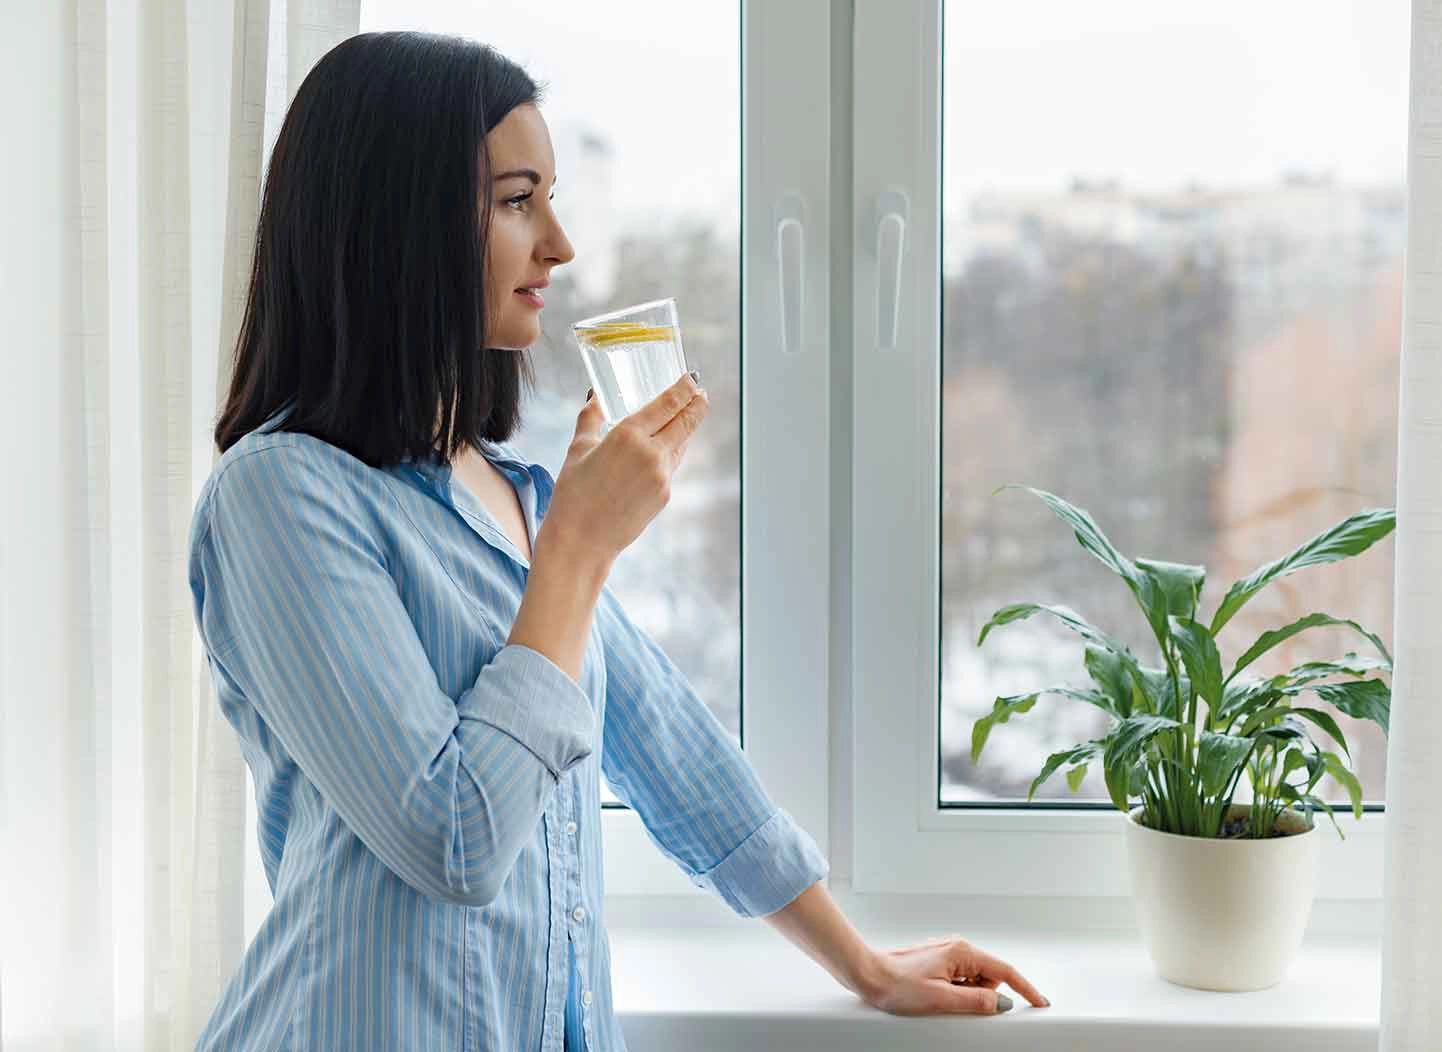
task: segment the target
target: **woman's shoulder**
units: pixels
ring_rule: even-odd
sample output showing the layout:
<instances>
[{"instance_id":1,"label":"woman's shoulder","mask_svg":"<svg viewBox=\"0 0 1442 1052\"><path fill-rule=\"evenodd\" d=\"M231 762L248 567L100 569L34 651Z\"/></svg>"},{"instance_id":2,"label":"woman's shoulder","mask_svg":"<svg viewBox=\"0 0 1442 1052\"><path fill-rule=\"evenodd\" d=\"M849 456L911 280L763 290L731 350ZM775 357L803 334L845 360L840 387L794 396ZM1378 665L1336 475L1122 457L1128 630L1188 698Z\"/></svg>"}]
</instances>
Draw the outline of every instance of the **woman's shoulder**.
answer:
<instances>
[{"instance_id":1,"label":"woman's shoulder","mask_svg":"<svg viewBox=\"0 0 1442 1052\"><path fill-rule=\"evenodd\" d=\"M227 476L243 476L250 482L288 477L310 483L331 485L350 477L360 478L372 469L342 449L312 435L300 432L262 431L257 430L244 435L218 459L211 473L211 488L222 485Z\"/></svg>"},{"instance_id":2,"label":"woman's shoulder","mask_svg":"<svg viewBox=\"0 0 1442 1052\"><path fill-rule=\"evenodd\" d=\"M307 433L257 430L244 435L217 460L197 499L193 526L199 531L217 515L217 504L224 504L232 514L242 514L257 501L266 501L279 516L306 515L308 507L329 517L371 516L393 500L379 471L337 446Z\"/></svg>"}]
</instances>

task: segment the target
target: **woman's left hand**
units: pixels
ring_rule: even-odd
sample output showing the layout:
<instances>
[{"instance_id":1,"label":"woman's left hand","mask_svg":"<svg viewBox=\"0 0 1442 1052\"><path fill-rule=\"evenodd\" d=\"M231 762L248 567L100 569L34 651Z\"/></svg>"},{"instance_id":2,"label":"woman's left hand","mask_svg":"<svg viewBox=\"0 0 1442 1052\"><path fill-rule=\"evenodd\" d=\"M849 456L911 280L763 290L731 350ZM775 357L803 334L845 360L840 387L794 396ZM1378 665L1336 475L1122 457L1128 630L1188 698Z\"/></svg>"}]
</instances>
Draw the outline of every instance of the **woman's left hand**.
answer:
<instances>
[{"instance_id":1,"label":"woman's left hand","mask_svg":"<svg viewBox=\"0 0 1442 1052\"><path fill-rule=\"evenodd\" d=\"M874 976L865 998L872 1006L894 1015L911 1016L958 1013L991 1014L1011 1008L1010 999L996 991L1003 982L1036 1007L1046 1007L1051 1003L1009 964L972 945L957 934L933 939L908 949L874 952Z\"/></svg>"}]
</instances>

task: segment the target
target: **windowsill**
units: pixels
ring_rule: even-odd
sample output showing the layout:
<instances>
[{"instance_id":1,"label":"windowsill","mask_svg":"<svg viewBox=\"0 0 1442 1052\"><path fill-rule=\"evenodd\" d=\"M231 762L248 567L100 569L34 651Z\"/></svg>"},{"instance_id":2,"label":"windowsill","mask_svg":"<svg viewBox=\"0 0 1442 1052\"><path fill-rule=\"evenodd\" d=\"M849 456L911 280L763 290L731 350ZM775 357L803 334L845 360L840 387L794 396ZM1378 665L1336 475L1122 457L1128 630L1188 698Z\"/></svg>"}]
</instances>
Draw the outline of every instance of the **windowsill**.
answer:
<instances>
[{"instance_id":1,"label":"windowsill","mask_svg":"<svg viewBox=\"0 0 1442 1052\"><path fill-rule=\"evenodd\" d=\"M1135 929L1046 932L965 925L964 937L1016 966L1053 1002L1050 1008L1034 1009L1012 992L1015 1007L1004 1015L907 1018L888 1015L866 1005L763 921L746 921L742 927L719 923L682 926L610 925L615 1006L633 1052L687 1047L751 1052L764 1047L852 1049L1066 1049L1074 1051L1161 1048L1171 1052L1233 1048L1306 1048L1311 1052L1374 1051L1378 1039L1380 944L1374 933L1309 933L1288 976L1273 989L1250 993L1217 993L1177 987L1158 976ZM957 928L911 925L867 928L868 943L898 949Z\"/></svg>"}]
</instances>

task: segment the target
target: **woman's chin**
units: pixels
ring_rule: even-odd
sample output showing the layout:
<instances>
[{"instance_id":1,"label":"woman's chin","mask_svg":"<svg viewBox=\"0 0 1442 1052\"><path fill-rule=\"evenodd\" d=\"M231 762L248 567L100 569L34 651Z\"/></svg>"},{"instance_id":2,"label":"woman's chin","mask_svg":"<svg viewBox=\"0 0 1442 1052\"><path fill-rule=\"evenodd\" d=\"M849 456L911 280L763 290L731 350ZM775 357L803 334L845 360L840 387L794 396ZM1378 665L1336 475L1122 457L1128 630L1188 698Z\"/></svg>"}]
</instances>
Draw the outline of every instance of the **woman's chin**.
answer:
<instances>
[{"instance_id":1,"label":"woman's chin","mask_svg":"<svg viewBox=\"0 0 1442 1052\"><path fill-rule=\"evenodd\" d=\"M541 333L538 315L531 319L510 323L491 340L489 345L495 349L525 350L535 343Z\"/></svg>"}]
</instances>

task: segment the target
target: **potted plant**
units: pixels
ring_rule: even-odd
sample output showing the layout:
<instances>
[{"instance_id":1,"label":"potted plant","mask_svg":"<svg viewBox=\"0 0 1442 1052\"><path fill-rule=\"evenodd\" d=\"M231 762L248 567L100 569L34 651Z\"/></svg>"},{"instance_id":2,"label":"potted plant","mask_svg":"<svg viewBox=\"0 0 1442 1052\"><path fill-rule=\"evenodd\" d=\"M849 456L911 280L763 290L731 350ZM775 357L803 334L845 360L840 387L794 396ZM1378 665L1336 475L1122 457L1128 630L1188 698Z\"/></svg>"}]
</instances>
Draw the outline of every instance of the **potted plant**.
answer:
<instances>
[{"instance_id":1,"label":"potted plant","mask_svg":"<svg viewBox=\"0 0 1442 1052\"><path fill-rule=\"evenodd\" d=\"M1313 793L1320 778L1329 773L1347 790L1356 819L1362 816L1362 795L1342 729L1324 709L1294 703L1307 693L1354 717L1388 728L1391 689L1369 673L1391 673L1392 658L1379 638L1354 621L1315 612L1262 635L1226 670L1217 646L1217 635L1238 610L1270 582L1304 568L1339 561L1367 549L1395 527L1394 509L1368 509L1351 516L1232 585L1207 623L1197 616L1206 567L1124 557L1114 548L1088 513L1038 488L1006 485L1036 494L1069 526L1082 547L1119 576L1134 596L1157 644L1161 665L1144 665L1130 649L1065 606L1024 603L1002 607L981 630L978 646L998 627L1046 613L1082 637L1089 687L1058 686L1000 698L973 726L971 756L977 764L991 730L1050 693L1094 706L1111 717L1106 735L1049 755L1027 798L1061 768L1075 792L1092 761L1100 759L1110 800L1122 811L1134 902L1142 935L1160 975L1176 984L1210 990L1257 990L1280 982L1299 948L1312 904L1317 854L1314 809L1324 810L1342 837L1331 807ZM1335 660L1306 662L1280 675L1260 677L1246 672L1260 656L1299 633L1318 626L1346 626L1365 638L1376 656L1350 651ZM1250 804L1232 802L1244 771L1253 793ZM1334 749L1319 744L1315 731L1331 739Z\"/></svg>"}]
</instances>

